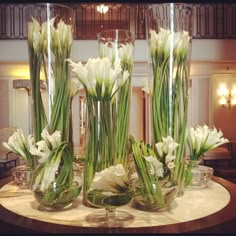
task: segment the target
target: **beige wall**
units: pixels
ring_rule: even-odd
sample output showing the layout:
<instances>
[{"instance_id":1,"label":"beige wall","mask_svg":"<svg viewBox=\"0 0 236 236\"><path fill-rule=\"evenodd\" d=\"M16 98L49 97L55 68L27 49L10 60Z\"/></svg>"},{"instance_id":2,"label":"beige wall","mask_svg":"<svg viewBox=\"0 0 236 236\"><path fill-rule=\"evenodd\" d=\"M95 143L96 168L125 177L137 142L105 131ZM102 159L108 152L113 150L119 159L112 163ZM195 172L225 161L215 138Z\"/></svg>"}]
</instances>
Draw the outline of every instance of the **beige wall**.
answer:
<instances>
[{"instance_id":1,"label":"beige wall","mask_svg":"<svg viewBox=\"0 0 236 236\"><path fill-rule=\"evenodd\" d=\"M193 40L192 50L191 73L192 86L190 87L189 110L189 125L193 126L205 123L211 125L217 124L221 118L218 114L213 105L211 95L214 88L211 87L211 80L217 78L212 75L232 74L236 74L236 55L233 49L236 48L236 40ZM12 82L14 79L29 78L28 67L28 54L26 41L8 41L0 40L0 87L1 91L0 104L0 126L7 125L22 127L27 135L30 131L30 117L29 113L30 105L30 100L26 91L17 90L12 88ZM148 77L147 62L147 46L145 40L137 40L135 43L135 61L133 77L133 87L131 113L130 132L138 139L144 138L144 109L142 88L143 86L143 80ZM73 49L72 58L77 61L85 61L90 57L97 56L97 41L78 41L74 42ZM73 101L74 129L74 134L76 145L79 145L79 98L77 97ZM226 113L234 121L235 114ZM228 137L233 137L231 133ZM232 133L236 133L232 129ZM223 127L221 124L219 127Z\"/></svg>"},{"instance_id":2,"label":"beige wall","mask_svg":"<svg viewBox=\"0 0 236 236\"><path fill-rule=\"evenodd\" d=\"M236 140L236 107L234 106L233 105L231 109L229 109L228 105L223 106L219 104L219 98L220 98L217 92L221 84L225 84L230 90L233 86L236 86L236 74L213 74L211 78L211 87L212 95L211 93L210 101L212 105L212 111L211 116L212 122L217 128L221 129L225 137L226 137L231 140Z\"/></svg>"},{"instance_id":3,"label":"beige wall","mask_svg":"<svg viewBox=\"0 0 236 236\"><path fill-rule=\"evenodd\" d=\"M0 80L0 97L1 95L0 102L0 127L9 126L9 88L9 80L4 79Z\"/></svg>"}]
</instances>

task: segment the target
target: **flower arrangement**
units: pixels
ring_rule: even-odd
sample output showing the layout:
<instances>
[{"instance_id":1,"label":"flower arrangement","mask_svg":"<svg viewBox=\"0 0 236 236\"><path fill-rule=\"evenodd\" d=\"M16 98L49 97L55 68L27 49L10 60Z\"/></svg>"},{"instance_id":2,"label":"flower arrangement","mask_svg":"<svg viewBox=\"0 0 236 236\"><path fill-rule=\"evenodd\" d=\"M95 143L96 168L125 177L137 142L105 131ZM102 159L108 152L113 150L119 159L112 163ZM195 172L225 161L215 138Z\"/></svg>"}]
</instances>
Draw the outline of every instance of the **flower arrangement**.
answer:
<instances>
[{"instance_id":1,"label":"flower arrangement","mask_svg":"<svg viewBox=\"0 0 236 236\"><path fill-rule=\"evenodd\" d=\"M122 72L120 60L114 61L114 66L106 56L102 58L90 58L84 66L83 66L81 62L76 63L69 59L68 60L72 68L72 70L76 75L79 81L85 89L87 103L88 119L88 128L89 132L87 136L87 147L86 156L84 164L84 182L83 187L84 199L83 197L84 204L87 204L87 194L91 187L96 172L100 172L109 167L118 164L122 165L126 172L127 172L122 162L117 163L116 154L116 147L115 142L116 132L119 127L117 127L117 116L116 97L117 93L129 77L128 71Z\"/></svg>"},{"instance_id":2,"label":"flower arrangement","mask_svg":"<svg viewBox=\"0 0 236 236\"><path fill-rule=\"evenodd\" d=\"M110 34L106 42L106 36L101 32L99 36L103 38L99 44L99 54L101 58L108 57L113 66L116 60L120 60L121 67L123 72L127 71L129 72L129 76L125 83L121 87L118 92L119 99L118 104L117 127L119 127L116 133L116 142L117 148L116 159L116 163L122 163L127 169L127 154L128 142L129 120L130 109L131 95L131 81L133 66L134 41L130 32L123 30L117 30L118 39L111 41L112 36L111 38ZM119 40L124 41L126 42L119 42ZM127 37L125 41L123 37ZM108 33L110 31L104 31ZM125 36L122 35L125 34Z\"/></svg>"},{"instance_id":3,"label":"flower arrangement","mask_svg":"<svg viewBox=\"0 0 236 236\"><path fill-rule=\"evenodd\" d=\"M116 164L118 165L113 165L106 168L99 172L96 172L93 180L88 194L88 198L89 202L95 206L106 207L113 206L117 206L125 204L131 200L131 194L129 190L129 179L127 173L122 164Z\"/></svg>"},{"instance_id":4,"label":"flower arrangement","mask_svg":"<svg viewBox=\"0 0 236 236\"><path fill-rule=\"evenodd\" d=\"M37 20L32 17L32 22L28 22L28 38L29 58L32 88L33 103L34 107L33 111L34 117L34 132L35 140L38 141L41 139L41 131L48 125L49 132L53 132L58 129L62 131L63 140L68 140L69 134L69 118L70 113L68 104L73 97L73 93L69 92L74 88L69 84L73 83L69 78L68 64L65 60L70 56L72 43L72 26L66 24L61 18L58 23L55 22L56 18L52 18L50 21L50 33L48 33L48 26L47 22L42 23L42 27ZM50 101L49 117L47 122L45 109L42 100L40 89L40 71L42 63L47 59L48 63L49 63L47 69L44 63L45 69L49 71L45 74L47 87L49 91ZM50 51L51 49L54 56L54 61L52 64L51 58L49 58ZM48 73L52 78L47 77Z\"/></svg>"},{"instance_id":5,"label":"flower arrangement","mask_svg":"<svg viewBox=\"0 0 236 236\"><path fill-rule=\"evenodd\" d=\"M31 186L35 196L43 206L54 208L60 208L72 202L78 195L81 189L73 180L73 161L74 157L71 124L71 103L74 96L77 92L76 80L71 80L68 62L65 60L70 57L73 36L72 35L72 14L67 24L66 19L57 15L49 20L45 18L45 22L40 22L32 16L27 22L28 28L28 43L30 76L32 88L33 112L33 140L28 148L32 158L36 158L37 166L33 172L32 177ZM44 68L48 100L47 108L43 101L40 89L40 71L42 67Z\"/></svg>"},{"instance_id":6,"label":"flower arrangement","mask_svg":"<svg viewBox=\"0 0 236 236\"><path fill-rule=\"evenodd\" d=\"M204 153L224 144L229 142L229 140L223 137L223 134L221 130L217 131L216 127L212 128L211 128L206 125L202 125L202 126L199 125L194 128L192 127L189 128L187 143L189 148L190 155L189 153L189 163L188 167L186 171L186 175L185 182L188 186L191 182L191 171L194 166L194 162L199 162L199 161Z\"/></svg>"},{"instance_id":7,"label":"flower arrangement","mask_svg":"<svg viewBox=\"0 0 236 236\"><path fill-rule=\"evenodd\" d=\"M67 204L77 197L81 190L82 187L73 182L73 169L68 167L72 166L72 160L70 156L71 150L70 151L71 146L65 141L63 143L62 138L61 131L56 131L50 135L45 127L41 134L42 140L35 143L34 137L30 134L26 139L21 129L17 129L9 139L8 142L3 143L4 147L23 157L23 158L31 168L31 172L33 172L35 167L32 163L33 157L41 164L36 169L31 179L32 185L32 190L38 193L40 199L38 200L45 206L59 208ZM68 168L61 167L61 162L63 159L63 164Z\"/></svg>"},{"instance_id":8,"label":"flower arrangement","mask_svg":"<svg viewBox=\"0 0 236 236\"><path fill-rule=\"evenodd\" d=\"M189 78L187 58L190 41L189 33L185 31L181 32L174 32L160 28L158 33L154 30L150 30L149 47L153 73L153 80L144 90L148 92L151 100L152 121L152 142L156 143L161 141L162 137L169 135L180 144L176 150L175 169L175 175L178 181L180 190L181 189L184 181L184 154L187 135L186 134L187 125L188 103Z\"/></svg>"},{"instance_id":9,"label":"flower arrangement","mask_svg":"<svg viewBox=\"0 0 236 236\"><path fill-rule=\"evenodd\" d=\"M29 135L28 139L26 139L22 130L23 129L17 129L9 138L7 142L3 142L2 144L5 148L22 157L25 162L26 162L27 166L29 166L31 171L33 171L36 163L34 158L30 152L29 149L31 141L30 142L31 137Z\"/></svg>"},{"instance_id":10,"label":"flower arrangement","mask_svg":"<svg viewBox=\"0 0 236 236\"><path fill-rule=\"evenodd\" d=\"M187 141L190 152L190 160L199 160L204 153L224 144L229 142L229 140L228 139L223 137L223 134L221 130L217 131L218 130L214 127L215 128L210 128L206 125L201 126L199 125L194 128L192 126L189 130L189 133Z\"/></svg>"},{"instance_id":11,"label":"flower arrangement","mask_svg":"<svg viewBox=\"0 0 236 236\"><path fill-rule=\"evenodd\" d=\"M154 151L149 144L145 145L143 141L135 142L132 144L132 148L135 165L138 178L134 176L133 183L134 189L133 206L143 210L158 211L170 207L170 203L173 201L176 191L176 183L173 178L173 174L174 162L176 157L174 153L179 144L174 141L172 137L168 136L166 138L162 138L163 142L159 142L155 144L156 150Z\"/></svg>"},{"instance_id":12,"label":"flower arrangement","mask_svg":"<svg viewBox=\"0 0 236 236\"><path fill-rule=\"evenodd\" d=\"M40 72L44 55L46 49L47 43L46 32L47 28L46 22L41 26L39 22L34 18L32 16L32 21L28 22L27 27L28 25L28 32L27 37L29 57L29 63L31 83L32 90L33 110L33 121L35 141L39 141L41 138L40 136L43 129L47 123L47 118L45 112L42 98L40 90Z\"/></svg>"}]
</instances>

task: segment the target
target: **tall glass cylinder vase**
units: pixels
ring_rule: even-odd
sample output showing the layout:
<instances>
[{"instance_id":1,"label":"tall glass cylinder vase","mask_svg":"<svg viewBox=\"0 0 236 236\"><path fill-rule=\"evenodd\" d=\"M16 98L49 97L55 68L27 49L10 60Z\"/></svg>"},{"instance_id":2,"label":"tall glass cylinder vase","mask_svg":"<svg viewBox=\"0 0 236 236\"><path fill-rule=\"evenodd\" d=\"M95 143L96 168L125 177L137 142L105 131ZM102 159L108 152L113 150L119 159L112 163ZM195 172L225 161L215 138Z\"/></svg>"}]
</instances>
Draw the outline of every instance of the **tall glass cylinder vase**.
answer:
<instances>
[{"instance_id":1,"label":"tall glass cylinder vase","mask_svg":"<svg viewBox=\"0 0 236 236\"><path fill-rule=\"evenodd\" d=\"M116 139L119 128L117 125L118 115L118 107L117 105L119 97L118 95L123 86L129 78L129 73L127 70L123 71L119 60L114 66L108 57L101 58L90 58L87 63L83 66L81 62L75 63L70 59L70 65L73 67L72 71L76 73L78 79L83 86L86 92L87 120L88 127L86 137L86 155L84 164L83 189L83 203L87 206L92 206L106 209L107 215L102 210L101 221L109 224L111 218L116 218L114 212L115 208L121 205L127 204L131 199L131 195L129 189L129 175L128 167L123 160L117 158L117 151L118 147L116 143ZM93 223L101 220L95 213L91 215ZM128 111L124 110L123 116L125 117ZM127 155L127 150L125 154Z\"/></svg>"},{"instance_id":2,"label":"tall glass cylinder vase","mask_svg":"<svg viewBox=\"0 0 236 236\"><path fill-rule=\"evenodd\" d=\"M192 32L192 23L193 17L190 5L181 3L164 3L162 4L151 4L146 13L147 33L147 39L149 51L149 55L150 74L146 89L149 103L149 124L148 130L150 130L149 137L149 141L153 145L168 135L172 137L179 145L176 151L175 167L174 174L178 184L177 197L184 194L185 159L184 161L186 141L186 134L188 110L189 78Z\"/></svg>"},{"instance_id":3,"label":"tall glass cylinder vase","mask_svg":"<svg viewBox=\"0 0 236 236\"><path fill-rule=\"evenodd\" d=\"M118 97L117 102L117 130L115 138L116 148L115 159L115 163L122 163L125 168L127 168L128 162L128 153L129 145L128 147L129 135L129 126L130 108L132 93L132 87L131 85L132 81L133 63L134 47L135 39L133 33L127 30L116 29L112 30L101 31L98 35L98 41L99 55L101 58L108 57L114 67L116 62L120 61L123 74L126 69L129 73L129 77L119 90L117 94Z\"/></svg>"},{"instance_id":4,"label":"tall glass cylinder vase","mask_svg":"<svg viewBox=\"0 0 236 236\"><path fill-rule=\"evenodd\" d=\"M129 120L131 97L131 82L133 66L134 40L134 36L130 31L126 30L106 30L108 31L103 31L98 34L98 44L99 54L100 58L107 58L113 69L115 69L119 63L120 67L121 65L122 76L116 79L116 84L119 88L113 100L113 113L116 120L112 123L115 127L116 131L113 138L114 147L113 164L122 164L125 170L128 171L128 156L129 148L128 144L129 126ZM86 169L91 169L91 161L89 161L90 157L86 157L85 163L83 201L85 205L89 205L87 202L87 192L90 187L93 176L95 172L95 166L92 171L86 171ZM89 108L89 104L87 100L88 110L88 123L87 148L91 145L88 143L93 132L93 126L90 118L93 113ZM124 84L122 81L122 77L128 70L128 77ZM98 154L94 153L96 154L96 158L98 158Z\"/></svg>"},{"instance_id":5,"label":"tall glass cylinder vase","mask_svg":"<svg viewBox=\"0 0 236 236\"><path fill-rule=\"evenodd\" d=\"M76 92L74 87L74 83L70 76L68 62L65 60L70 57L73 39L74 13L73 9L63 5L46 3L48 4L39 4L29 5L26 11L27 19L29 63L31 85L32 87L33 121L33 136L30 146L30 152L34 155L37 160L37 166L32 176L31 186L35 196L42 206L49 208L53 208L60 209L71 204L78 195L81 189L80 183L73 181L73 163L74 155L73 148L71 116L71 102ZM46 86L46 93L42 94L40 87L40 78L45 80Z\"/></svg>"}]
</instances>

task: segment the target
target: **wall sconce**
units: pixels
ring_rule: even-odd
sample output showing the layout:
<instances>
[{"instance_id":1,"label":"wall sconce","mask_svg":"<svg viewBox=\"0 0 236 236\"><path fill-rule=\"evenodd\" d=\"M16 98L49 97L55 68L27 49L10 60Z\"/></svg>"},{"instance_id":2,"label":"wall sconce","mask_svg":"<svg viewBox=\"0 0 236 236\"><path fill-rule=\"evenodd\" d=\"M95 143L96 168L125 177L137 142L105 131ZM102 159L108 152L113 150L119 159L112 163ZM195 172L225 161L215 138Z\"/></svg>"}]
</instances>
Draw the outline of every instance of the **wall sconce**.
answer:
<instances>
[{"instance_id":1,"label":"wall sconce","mask_svg":"<svg viewBox=\"0 0 236 236\"><path fill-rule=\"evenodd\" d=\"M109 7L103 4L97 6L97 11L102 14L106 14L108 11Z\"/></svg>"},{"instance_id":2,"label":"wall sconce","mask_svg":"<svg viewBox=\"0 0 236 236\"><path fill-rule=\"evenodd\" d=\"M219 103L220 105L224 106L228 105L228 108L231 109L233 105L236 105L236 88L235 86L230 90L227 88L225 84L223 84L219 87L218 94L220 96Z\"/></svg>"}]
</instances>

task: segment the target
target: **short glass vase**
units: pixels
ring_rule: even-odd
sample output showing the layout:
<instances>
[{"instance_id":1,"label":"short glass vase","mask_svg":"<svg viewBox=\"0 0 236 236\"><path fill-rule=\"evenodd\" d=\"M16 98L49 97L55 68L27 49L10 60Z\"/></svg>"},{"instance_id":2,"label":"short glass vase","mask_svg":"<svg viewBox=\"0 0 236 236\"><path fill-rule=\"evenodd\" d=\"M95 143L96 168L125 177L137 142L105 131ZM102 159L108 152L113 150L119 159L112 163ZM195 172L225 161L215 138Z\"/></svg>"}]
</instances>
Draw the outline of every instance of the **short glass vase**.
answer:
<instances>
[{"instance_id":1,"label":"short glass vase","mask_svg":"<svg viewBox=\"0 0 236 236\"><path fill-rule=\"evenodd\" d=\"M30 167L27 165L20 165L13 168L12 169L12 174L14 178L15 183L21 188L29 188L30 181L31 175Z\"/></svg>"},{"instance_id":2,"label":"short glass vase","mask_svg":"<svg viewBox=\"0 0 236 236\"><path fill-rule=\"evenodd\" d=\"M201 162L198 160L189 160L187 166L185 177L185 181L186 187L191 188L203 188L208 187L209 184L214 172L213 168L198 164Z\"/></svg>"},{"instance_id":3,"label":"short glass vase","mask_svg":"<svg viewBox=\"0 0 236 236\"><path fill-rule=\"evenodd\" d=\"M40 204L38 209L42 211L61 211L69 209L73 206L74 201L80 193L82 189L82 179L79 175L79 173L72 172L72 182L70 182L70 179L66 178L62 181L63 176L65 173L66 169L61 166L57 169L55 179L54 181L50 181L50 177L49 175L48 182L43 180L42 179L39 183L38 180L40 177L40 172L44 167L44 171L50 172L50 168L54 167L47 167L39 165L33 173L31 180L31 189L35 198Z\"/></svg>"},{"instance_id":4,"label":"short glass vase","mask_svg":"<svg viewBox=\"0 0 236 236\"><path fill-rule=\"evenodd\" d=\"M177 188L177 182L173 180L168 178L164 178L163 180L158 180L156 183L149 186L150 194L145 191L144 192L145 188L139 183L138 177L132 179L133 194L133 198L130 204L130 206L134 208L139 210L152 212L167 211L171 209L171 205L175 198L176 198Z\"/></svg>"}]
</instances>

